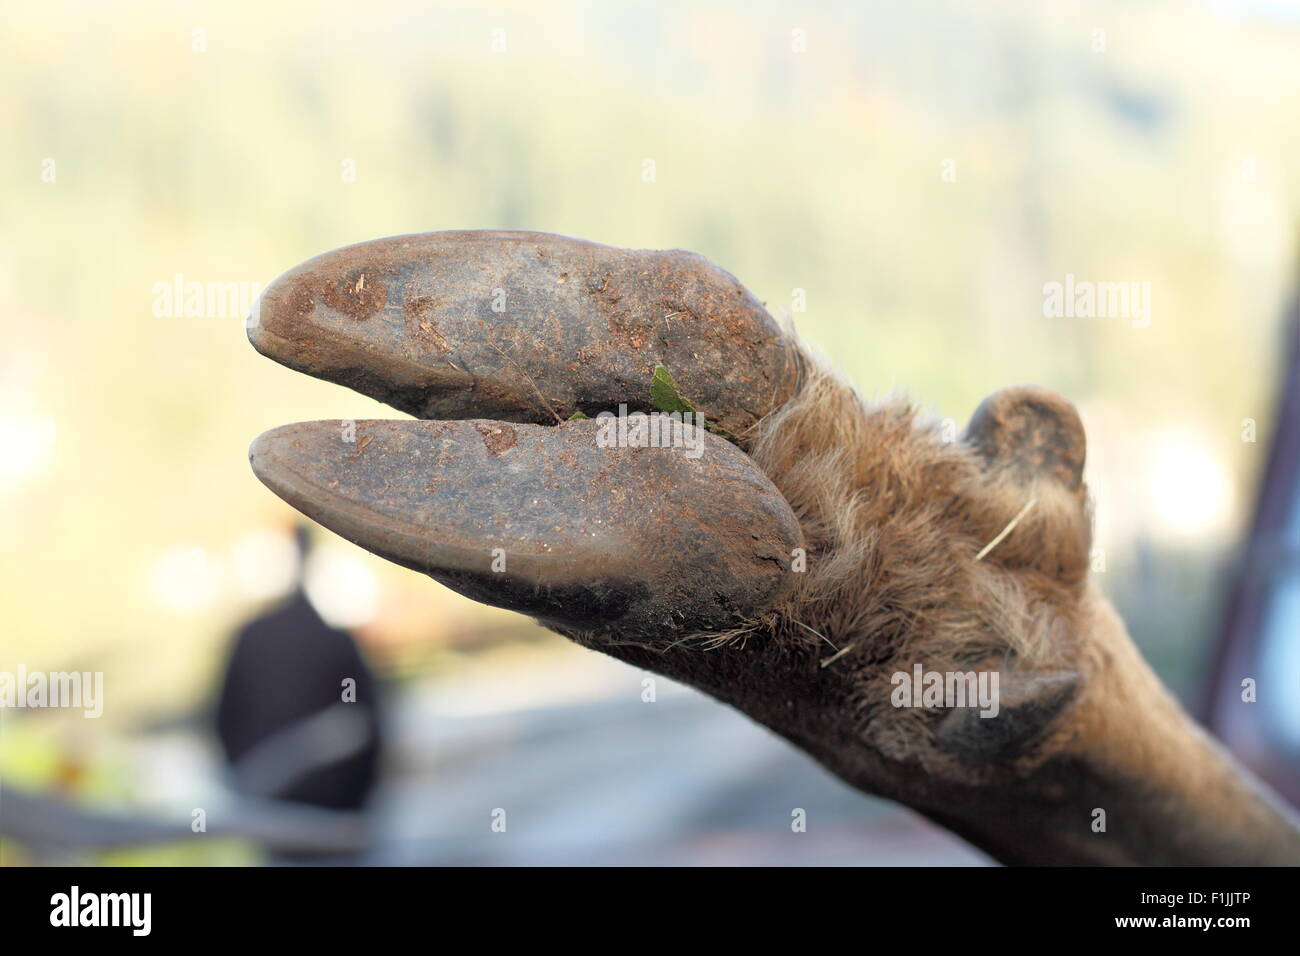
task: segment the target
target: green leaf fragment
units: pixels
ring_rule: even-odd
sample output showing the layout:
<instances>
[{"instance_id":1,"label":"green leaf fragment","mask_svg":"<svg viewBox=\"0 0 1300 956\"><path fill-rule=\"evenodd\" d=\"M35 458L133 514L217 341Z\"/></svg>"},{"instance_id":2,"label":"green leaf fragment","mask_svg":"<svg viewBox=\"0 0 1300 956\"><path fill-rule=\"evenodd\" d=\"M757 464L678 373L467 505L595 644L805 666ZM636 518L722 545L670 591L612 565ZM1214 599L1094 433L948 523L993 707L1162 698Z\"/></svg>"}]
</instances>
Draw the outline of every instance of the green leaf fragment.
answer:
<instances>
[{"instance_id":1,"label":"green leaf fragment","mask_svg":"<svg viewBox=\"0 0 1300 956\"><path fill-rule=\"evenodd\" d=\"M666 413L693 413L698 416L697 421L703 424L708 431L734 443L738 443L738 437L723 427L708 421L699 413L691 402L683 396L671 375L663 365L656 365L651 384L651 402L658 411Z\"/></svg>"},{"instance_id":2,"label":"green leaf fragment","mask_svg":"<svg viewBox=\"0 0 1300 956\"><path fill-rule=\"evenodd\" d=\"M695 412L694 406L681 395L677 385L666 368L661 365L656 365L651 384L651 400L657 410L668 413L677 412Z\"/></svg>"}]
</instances>

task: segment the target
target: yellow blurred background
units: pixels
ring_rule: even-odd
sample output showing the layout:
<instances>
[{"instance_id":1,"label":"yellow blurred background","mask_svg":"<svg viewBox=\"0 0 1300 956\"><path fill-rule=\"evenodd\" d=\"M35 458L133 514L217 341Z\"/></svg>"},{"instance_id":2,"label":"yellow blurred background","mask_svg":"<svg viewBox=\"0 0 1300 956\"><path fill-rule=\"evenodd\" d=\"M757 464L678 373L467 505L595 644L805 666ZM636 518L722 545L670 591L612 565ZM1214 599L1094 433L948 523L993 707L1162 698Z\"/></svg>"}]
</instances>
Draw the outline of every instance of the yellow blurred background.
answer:
<instances>
[{"instance_id":1,"label":"yellow blurred background","mask_svg":"<svg viewBox=\"0 0 1300 956\"><path fill-rule=\"evenodd\" d=\"M396 417L389 408L267 362L246 343L241 312L193 317L159 306L160 290L177 282L264 284L297 262L339 245L405 232L468 228L536 228L628 247L692 248L728 268L871 395L899 388L959 427L990 390L1021 380L1055 387L1078 404L1088 425L1104 584L1129 612L1137 637L1177 689L1194 687L1220 594L1215 578L1247 519L1273 419L1282 303L1294 285L1300 194L1300 13L1285 3L1095 2L744 3L713 0L607 3L101 3L49 1L0 11L0 528L0 669L104 670L107 702L101 722L3 714L0 771L31 784L47 784L70 733L101 767L134 727L205 703L232 629L288 586L290 513L249 472L245 448L260 431L295 419ZM575 662L583 654L518 617L481 607L320 531L313 593L327 618L357 629L378 669L392 678L449 680L476 667L526 677L540 660ZM1152 283L1152 322L1043 316L1043 285L1066 277ZM119 763L103 799L134 800L129 772ZM1244 420L1257 423L1258 442L1243 441Z\"/></svg>"}]
</instances>

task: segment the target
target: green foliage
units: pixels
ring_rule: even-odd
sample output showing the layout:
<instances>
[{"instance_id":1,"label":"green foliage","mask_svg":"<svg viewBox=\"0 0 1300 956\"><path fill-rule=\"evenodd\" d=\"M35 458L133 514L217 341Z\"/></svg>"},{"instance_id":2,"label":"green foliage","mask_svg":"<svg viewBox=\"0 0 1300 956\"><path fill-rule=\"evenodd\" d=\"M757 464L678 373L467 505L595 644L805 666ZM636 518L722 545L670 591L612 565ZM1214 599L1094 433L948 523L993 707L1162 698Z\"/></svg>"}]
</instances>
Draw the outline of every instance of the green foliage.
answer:
<instances>
[{"instance_id":1,"label":"green foliage","mask_svg":"<svg viewBox=\"0 0 1300 956\"><path fill-rule=\"evenodd\" d=\"M695 412L694 406L680 394L680 390L668 370L662 365L656 365L651 384L651 398L655 408L662 412L670 413L675 412Z\"/></svg>"},{"instance_id":2,"label":"green foliage","mask_svg":"<svg viewBox=\"0 0 1300 956\"><path fill-rule=\"evenodd\" d=\"M738 443L738 437L726 429L707 420L688 399L681 395L679 388L669 372L663 365L656 365L651 384L651 400L657 410L667 413L693 413L708 431L734 443Z\"/></svg>"}]
</instances>

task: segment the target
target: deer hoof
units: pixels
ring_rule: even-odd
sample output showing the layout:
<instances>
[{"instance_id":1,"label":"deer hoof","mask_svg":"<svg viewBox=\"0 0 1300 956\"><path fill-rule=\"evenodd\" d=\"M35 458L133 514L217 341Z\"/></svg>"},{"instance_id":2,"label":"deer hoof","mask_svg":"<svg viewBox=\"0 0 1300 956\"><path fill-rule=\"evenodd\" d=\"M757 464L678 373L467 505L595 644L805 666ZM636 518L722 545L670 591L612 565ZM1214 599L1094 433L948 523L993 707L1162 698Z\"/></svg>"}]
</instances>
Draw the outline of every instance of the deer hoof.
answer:
<instances>
[{"instance_id":1,"label":"deer hoof","mask_svg":"<svg viewBox=\"0 0 1300 956\"><path fill-rule=\"evenodd\" d=\"M516 422L546 423L627 405L650 412L650 386L657 364L665 367L700 413L732 433L739 435L794 394L798 373L793 350L761 303L730 274L691 252L626 250L552 234L514 231L458 231L399 236L352 245L317 256L280 276L263 293L249 326L249 339L260 352L290 368L345 385L422 419L488 418Z\"/></svg>"},{"instance_id":2,"label":"deer hoof","mask_svg":"<svg viewBox=\"0 0 1300 956\"><path fill-rule=\"evenodd\" d=\"M258 437L249 450L253 471L274 493L314 520L379 556L425 573L474 600L532 615L548 625L587 632L615 626L621 639L665 642L687 633L722 630L770 607L791 587L790 558L803 541L798 522L784 498L743 452L702 429L660 418L676 442L656 447L619 447L601 439L607 420L579 420L550 427L494 421L315 421L281 426Z\"/></svg>"}]
</instances>

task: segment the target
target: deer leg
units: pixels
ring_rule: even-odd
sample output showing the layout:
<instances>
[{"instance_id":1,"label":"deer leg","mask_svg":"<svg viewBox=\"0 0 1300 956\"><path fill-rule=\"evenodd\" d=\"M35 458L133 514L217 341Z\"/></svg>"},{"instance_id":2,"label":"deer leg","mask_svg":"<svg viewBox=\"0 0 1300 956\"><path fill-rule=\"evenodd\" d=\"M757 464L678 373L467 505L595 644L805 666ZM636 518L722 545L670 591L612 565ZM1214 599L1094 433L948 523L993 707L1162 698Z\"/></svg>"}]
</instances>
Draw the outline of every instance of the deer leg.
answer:
<instances>
[{"instance_id":1,"label":"deer leg","mask_svg":"<svg viewBox=\"0 0 1300 956\"><path fill-rule=\"evenodd\" d=\"M519 610L587 646L697 686L785 736L858 788L906 803L1008 863L1300 864L1300 830L1275 797L1206 738L1162 688L1089 578L1084 429L1069 402L1042 388L1003 389L981 405L961 442L946 441L901 402L870 406L800 349L733 277L692 253L621 250L539 233L457 232L379 240L324 254L286 273L264 292L249 337L258 350L291 368L347 385L429 421L357 422L355 442L340 441L339 423L315 422L277 428L255 441L250 454L257 475L287 502L354 542L484 602ZM665 404L702 411L724 436L704 435L695 459L678 447L610 447L598 440L601 422L568 419L617 409L664 410ZM996 670L1003 700L982 711L892 699L893 678L916 669L952 676ZM675 380L669 395L654 392L661 367Z\"/></svg>"}]
</instances>

